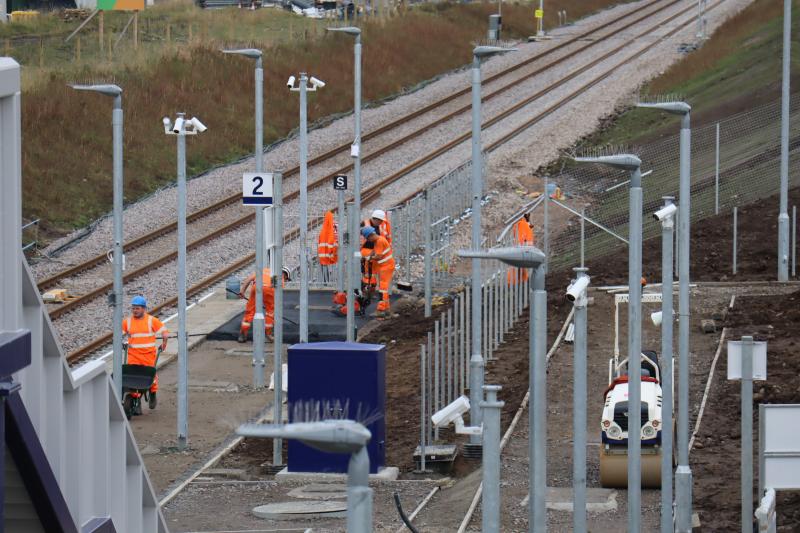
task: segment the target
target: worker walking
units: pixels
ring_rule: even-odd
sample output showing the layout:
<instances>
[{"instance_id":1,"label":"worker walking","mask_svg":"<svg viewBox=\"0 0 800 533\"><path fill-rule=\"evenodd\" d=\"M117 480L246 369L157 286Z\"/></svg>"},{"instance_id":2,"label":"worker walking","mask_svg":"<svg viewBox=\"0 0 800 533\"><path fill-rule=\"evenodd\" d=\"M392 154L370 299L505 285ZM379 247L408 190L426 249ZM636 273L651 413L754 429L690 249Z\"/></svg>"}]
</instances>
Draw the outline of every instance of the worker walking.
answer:
<instances>
[{"instance_id":1,"label":"worker walking","mask_svg":"<svg viewBox=\"0 0 800 533\"><path fill-rule=\"evenodd\" d=\"M517 246L532 246L535 242L535 237L533 231L533 226L530 220L530 213L525 213L515 224L512 230L512 235ZM528 280L528 270L523 268L508 269L507 279L508 283L513 285L519 282L523 282Z\"/></svg>"},{"instance_id":2,"label":"worker walking","mask_svg":"<svg viewBox=\"0 0 800 533\"><path fill-rule=\"evenodd\" d=\"M146 312L147 306L146 299L142 296L135 296L131 301L131 315L123 320L122 330L127 339L127 364L148 366L152 367L156 366L158 353L156 336L160 335L162 340L160 347L161 351L166 350L168 331L160 320ZM147 395L148 404L150 409L156 409L157 403L158 377L157 373Z\"/></svg>"},{"instance_id":3,"label":"worker walking","mask_svg":"<svg viewBox=\"0 0 800 533\"><path fill-rule=\"evenodd\" d=\"M241 287L239 295L242 298L246 298L247 302L244 315L240 327L240 333L237 342L244 343L248 336L256 310L256 283L255 272L246 278ZM265 318L265 329L268 340L272 340L272 335L274 320L274 288L272 284L271 273L270 269L265 267L262 273L263 288L262 292Z\"/></svg>"},{"instance_id":4,"label":"worker walking","mask_svg":"<svg viewBox=\"0 0 800 533\"><path fill-rule=\"evenodd\" d=\"M395 268L395 262L393 258L391 246L388 241L384 236L378 234L375 228L370 225L362 228L361 233L365 240L365 245L361 250L362 257L367 264L368 270L378 278L378 290L381 295L381 300L378 304L377 309L377 315L382 316L387 315L390 309L390 303L389 294L391 281ZM366 245L371 244L371 247Z\"/></svg>"}]
</instances>

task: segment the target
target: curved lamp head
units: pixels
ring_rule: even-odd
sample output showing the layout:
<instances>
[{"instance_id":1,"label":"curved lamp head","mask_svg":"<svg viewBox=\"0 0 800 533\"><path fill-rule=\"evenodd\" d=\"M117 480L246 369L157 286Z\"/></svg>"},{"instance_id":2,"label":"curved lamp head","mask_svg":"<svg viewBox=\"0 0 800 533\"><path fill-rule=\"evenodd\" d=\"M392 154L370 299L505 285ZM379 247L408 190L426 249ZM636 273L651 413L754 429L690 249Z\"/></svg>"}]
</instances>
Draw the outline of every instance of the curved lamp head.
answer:
<instances>
[{"instance_id":1,"label":"curved lamp head","mask_svg":"<svg viewBox=\"0 0 800 533\"><path fill-rule=\"evenodd\" d=\"M494 55L501 54L518 50L515 48L506 48L494 46L486 46L482 45L474 48L473 55L475 58L482 59L490 57Z\"/></svg>"},{"instance_id":2,"label":"curved lamp head","mask_svg":"<svg viewBox=\"0 0 800 533\"><path fill-rule=\"evenodd\" d=\"M324 421L283 424L243 424L237 430L237 434L247 437L296 439L318 450L333 453L355 453L366 445L371 438L371 432L361 424L351 420L322 420Z\"/></svg>"},{"instance_id":3,"label":"curved lamp head","mask_svg":"<svg viewBox=\"0 0 800 533\"><path fill-rule=\"evenodd\" d=\"M247 57L251 59L258 59L262 57L262 51L258 49L250 48L240 49L221 50L222 53L233 55L239 55Z\"/></svg>"},{"instance_id":4,"label":"curved lamp head","mask_svg":"<svg viewBox=\"0 0 800 533\"><path fill-rule=\"evenodd\" d=\"M674 114L685 115L691 111L691 106L685 102L679 101L673 101L671 102L641 103L637 104L637 108L655 109Z\"/></svg>"},{"instance_id":5,"label":"curved lamp head","mask_svg":"<svg viewBox=\"0 0 800 533\"><path fill-rule=\"evenodd\" d=\"M597 163L602 164L616 168L632 171L641 168L641 160L637 156L630 154L618 154L616 155L611 155L591 157L575 157L574 161L578 163Z\"/></svg>"},{"instance_id":6,"label":"curved lamp head","mask_svg":"<svg viewBox=\"0 0 800 533\"><path fill-rule=\"evenodd\" d=\"M121 96L122 92L122 88L121 88L115 84L70 84L69 86L75 90L96 92L102 94L113 97Z\"/></svg>"},{"instance_id":7,"label":"curved lamp head","mask_svg":"<svg viewBox=\"0 0 800 533\"><path fill-rule=\"evenodd\" d=\"M513 247L505 247L493 248L486 250L460 250L458 253L459 257L498 260L513 267L520 268L537 268L545 262L545 254L541 250L534 246L515 246Z\"/></svg>"},{"instance_id":8,"label":"curved lamp head","mask_svg":"<svg viewBox=\"0 0 800 533\"><path fill-rule=\"evenodd\" d=\"M351 26L345 27L338 27L326 28L327 31L336 32L340 32L345 33L349 35L355 36L359 36L361 33L361 29L357 27Z\"/></svg>"}]
</instances>

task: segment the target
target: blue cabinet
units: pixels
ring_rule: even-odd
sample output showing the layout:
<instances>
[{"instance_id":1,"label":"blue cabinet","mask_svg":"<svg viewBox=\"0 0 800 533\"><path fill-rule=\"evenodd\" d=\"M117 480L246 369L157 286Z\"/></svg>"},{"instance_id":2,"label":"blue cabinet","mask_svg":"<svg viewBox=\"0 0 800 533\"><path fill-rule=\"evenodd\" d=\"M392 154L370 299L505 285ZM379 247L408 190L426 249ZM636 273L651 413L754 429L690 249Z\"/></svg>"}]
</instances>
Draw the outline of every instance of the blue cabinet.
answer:
<instances>
[{"instance_id":1,"label":"blue cabinet","mask_svg":"<svg viewBox=\"0 0 800 533\"><path fill-rule=\"evenodd\" d=\"M364 423L372 435L368 448L371 473L375 473L385 465L385 345L339 342L322 342L320 343L296 344L288 348L288 400L289 422L296 422L333 418L354 420ZM315 450L295 440L288 440L288 472L316 472L343 473L347 471L349 454L331 454Z\"/></svg>"}]
</instances>

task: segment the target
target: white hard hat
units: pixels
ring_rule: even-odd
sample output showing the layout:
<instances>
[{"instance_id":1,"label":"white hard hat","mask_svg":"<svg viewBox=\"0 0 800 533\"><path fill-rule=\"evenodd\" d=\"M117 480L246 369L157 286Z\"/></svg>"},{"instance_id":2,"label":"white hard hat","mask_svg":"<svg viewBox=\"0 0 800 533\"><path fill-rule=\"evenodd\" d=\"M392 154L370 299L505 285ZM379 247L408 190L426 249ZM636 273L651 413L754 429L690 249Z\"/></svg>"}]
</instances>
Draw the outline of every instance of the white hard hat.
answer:
<instances>
[{"instance_id":1,"label":"white hard hat","mask_svg":"<svg viewBox=\"0 0 800 533\"><path fill-rule=\"evenodd\" d=\"M386 219L386 213L382 210L377 209L372 212L371 218L375 218L385 222Z\"/></svg>"}]
</instances>

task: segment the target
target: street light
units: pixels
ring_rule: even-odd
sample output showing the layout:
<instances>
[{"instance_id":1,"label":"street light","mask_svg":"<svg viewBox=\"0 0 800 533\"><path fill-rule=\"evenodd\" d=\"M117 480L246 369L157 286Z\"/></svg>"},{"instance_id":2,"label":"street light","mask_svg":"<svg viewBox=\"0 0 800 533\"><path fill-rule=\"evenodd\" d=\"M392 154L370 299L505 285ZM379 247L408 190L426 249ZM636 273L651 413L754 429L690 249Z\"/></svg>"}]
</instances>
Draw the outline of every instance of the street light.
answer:
<instances>
[{"instance_id":1,"label":"street light","mask_svg":"<svg viewBox=\"0 0 800 533\"><path fill-rule=\"evenodd\" d=\"M587 402L587 314L589 277L586 273L588 269L582 267L574 268L578 278L572 281L567 290L567 299L572 301L574 310L573 373L573 532L578 533L587 533L586 490Z\"/></svg>"},{"instance_id":2,"label":"street light","mask_svg":"<svg viewBox=\"0 0 800 533\"><path fill-rule=\"evenodd\" d=\"M677 438L678 446L678 465L675 473L676 505L676 531L683 533L691 533L692 497L692 475L689 463L689 432L690 312L690 231L691 169L690 165L691 151L691 131L690 127L691 105L680 101L668 101L652 103L639 103L637 107L659 110L681 116L680 145L680 169L678 227L679 313L679 374Z\"/></svg>"},{"instance_id":3,"label":"street light","mask_svg":"<svg viewBox=\"0 0 800 533\"><path fill-rule=\"evenodd\" d=\"M298 440L307 445L324 452L335 453L347 453L351 454L348 466L347 497L347 533L367 532L372 530L372 491L369 487L369 457L366 446L371 438L371 432L361 424L351 420L324 420L317 422L304 422L279 425L244 424L237 429L237 434L246 437L277 439L281 438Z\"/></svg>"},{"instance_id":4,"label":"street light","mask_svg":"<svg viewBox=\"0 0 800 533\"><path fill-rule=\"evenodd\" d=\"M299 221L300 233L299 237L300 243L300 287L299 302L300 306L299 329L299 343L308 343L308 284L307 237L308 215L307 211L308 205L308 172L307 103L307 94L325 86L324 82L313 77L309 78L305 72L300 72L299 81L295 88L295 76L290 76L287 82L289 90L300 93L300 174ZM311 82L311 87L307 86Z\"/></svg>"},{"instance_id":5,"label":"street light","mask_svg":"<svg viewBox=\"0 0 800 533\"><path fill-rule=\"evenodd\" d=\"M177 417L178 447L182 450L186 448L188 441L188 370L186 316L186 153L186 136L201 133L208 128L196 117L186 120L184 113L178 113L174 123L166 116L162 120L165 134L177 136L177 175L178 189L177 193L178 201L178 260L177 277L178 295L177 300L179 324L178 331L178 409Z\"/></svg>"},{"instance_id":6,"label":"street light","mask_svg":"<svg viewBox=\"0 0 800 533\"><path fill-rule=\"evenodd\" d=\"M788 281L789 240L790 236L788 210L788 188L789 154L790 100L790 72L791 50L791 10L792 4L791 0L784 0L783 28L782 67L781 117L780 187L780 202L778 222L779 243L778 248L778 281Z\"/></svg>"},{"instance_id":7,"label":"street light","mask_svg":"<svg viewBox=\"0 0 800 533\"><path fill-rule=\"evenodd\" d=\"M479 46L473 49L472 83L472 175L471 179L472 201L472 237L471 246L475 251L481 247L481 203L483 188L481 139L481 64L483 60L493 56L515 50L492 46ZM484 362L481 352L482 323L481 318L481 273L480 260L475 257L472 261L472 300L471 304L472 322L472 352L470 360L470 425L479 426L481 422L480 404L484 382ZM480 436L471 435L467 448L472 456L478 456L480 449Z\"/></svg>"},{"instance_id":8,"label":"street light","mask_svg":"<svg viewBox=\"0 0 800 533\"><path fill-rule=\"evenodd\" d=\"M264 206L256 206L256 274L255 278L256 288L256 310L253 320L253 341L254 351L253 380L255 388L262 388L265 382L264 369L265 364L264 339L265 323L263 300L263 279L262 274L264 267L264 244L265 237ZM255 172L260 173L263 169L263 80L262 51L257 49L232 49L221 51L226 54L243 56L255 60L255 158ZM279 369L280 365L274 368Z\"/></svg>"},{"instance_id":9,"label":"street light","mask_svg":"<svg viewBox=\"0 0 800 533\"><path fill-rule=\"evenodd\" d=\"M641 402L641 287L642 217L641 161L637 156L629 154L616 154L591 157L578 157L574 160L579 163L598 163L630 172L629 226L628 269L629 300L628 305L628 392L628 420L633 421L640 420ZM628 531L632 533L640 532L641 508L641 424L628 423L628 456L627 460L628 474Z\"/></svg>"},{"instance_id":10,"label":"street light","mask_svg":"<svg viewBox=\"0 0 800 533\"><path fill-rule=\"evenodd\" d=\"M360 218L361 208L361 155L360 151L361 135L361 29L353 26L328 28L327 31L344 33L355 38L354 51L354 140L351 150L351 155L354 159L354 209L356 216ZM354 289L358 284L357 269L349 269L346 306L347 312L347 342L355 342L355 317L354 308L355 304ZM353 262L358 255L358 237L351 235L349 239L348 262Z\"/></svg>"},{"instance_id":11,"label":"street light","mask_svg":"<svg viewBox=\"0 0 800 533\"><path fill-rule=\"evenodd\" d=\"M122 336L123 306L123 271L124 267L123 244L123 128L122 89L114 84L99 84L89 85L73 84L69 86L75 90L96 92L114 98L112 117L113 153L113 235L114 239L113 250L113 322L112 326L113 375L114 387L118 395L122 399L122 371L123 359Z\"/></svg>"},{"instance_id":12,"label":"street light","mask_svg":"<svg viewBox=\"0 0 800 533\"><path fill-rule=\"evenodd\" d=\"M473 263L482 259L498 260L516 268L533 268L533 282L530 287L529 354L529 383L531 399L531 407L529 411L529 470L529 530L538 533L545 533L546 529L546 415L546 357L547 343L546 334L547 294L545 290L545 274L544 270L545 254L537 248L532 246L494 248L484 251L479 250L459 251L459 256L473 259ZM473 287L473 294L480 291L480 285ZM478 340L480 340L480 330L478 330ZM473 324L475 317L479 315L473 314Z\"/></svg>"}]
</instances>

